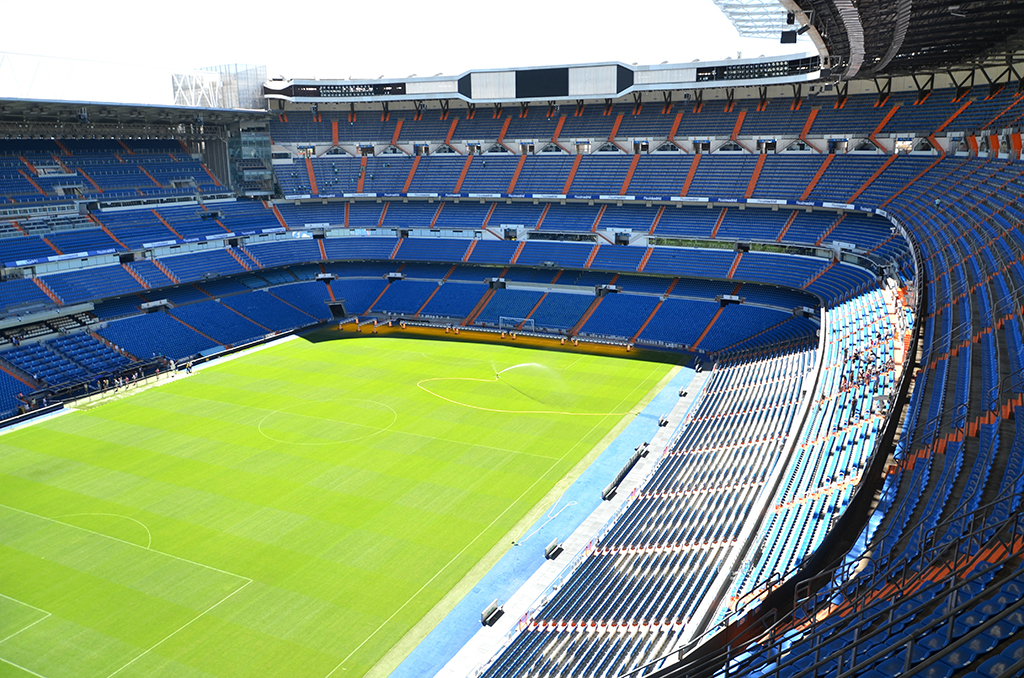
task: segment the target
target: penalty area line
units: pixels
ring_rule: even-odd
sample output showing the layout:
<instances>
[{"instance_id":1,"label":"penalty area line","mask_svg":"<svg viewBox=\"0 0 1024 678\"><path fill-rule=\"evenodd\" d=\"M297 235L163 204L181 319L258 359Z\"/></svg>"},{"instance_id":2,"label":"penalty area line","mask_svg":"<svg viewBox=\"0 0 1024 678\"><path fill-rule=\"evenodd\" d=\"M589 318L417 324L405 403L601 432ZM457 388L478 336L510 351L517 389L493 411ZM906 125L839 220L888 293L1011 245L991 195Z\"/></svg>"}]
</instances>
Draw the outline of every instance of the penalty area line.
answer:
<instances>
[{"instance_id":1,"label":"penalty area line","mask_svg":"<svg viewBox=\"0 0 1024 678\"><path fill-rule=\"evenodd\" d=\"M0 597L36 611L42 613L42 617L30 623L4 638L0 640L0 644L4 643L27 630L51 617L53 613L25 602L7 595L0 593ZM0 662L5 663L32 675L42 678L46 677L26 667L20 665L10 660L0 657Z\"/></svg>"},{"instance_id":2,"label":"penalty area line","mask_svg":"<svg viewBox=\"0 0 1024 678\"><path fill-rule=\"evenodd\" d=\"M0 593L0 598L5 598L20 605L24 605L39 612L43 612L43 616L31 624L24 626L5 638L0 638L0 644L3 644L18 634L27 631L41 622L44 622L54 615L42 608L10 596ZM15 664L9 660L6 660L0 656L0 661L15 668L31 674L40 678L47 678L45 676L19 664Z\"/></svg>"},{"instance_id":3,"label":"penalty area line","mask_svg":"<svg viewBox=\"0 0 1024 678\"><path fill-rule=\"evenodd\" d=\"M0 639L0 644L4 643L14 637L53 615L48 611L25 602L7 595L0 593L0 597L7 599L18 604L36 611L42 613L44 616L30 623L4 638Z\"/></svg>"},{"instance_id":4,"label":"penalty area line","mask_svg":"<svg viewBox=\"0 0 1024 678\"><path fill-rule=\"evenodd\" d=\"M39 678L48 678L43 675L9 660L2 657L0 657L0 662L5 663L23 671Z\"/></svg>"},{"instance_id":5,"label":"penalty area line","mask_svg":"<svg viewBox=\"0 0 1024 678\"><path fill-rule=\"evenodd\" d=\"M144 548L151 551L152 539L152 533L146 525L140 521L134 518L120 514L108 513L76 513L74 514L67 514L56 516L54 519L87 516L105 516L121 518L131 521L139 525L147 532L148 542Z\"/></svg>"},{"instance_id":6,"label":"penalty area line","mask_svg":"<svg viewBox=\"0 0 1024 678\"><path fill-rule=\"evenodd\" d=\"M4 638L0 640L0 644L4 643L34 626L49 618L52 614L44 611L44 616L30 623Z\"/></svg>"},{"instance_id":7,"label":"penalty area line","mask_svg":"<svg viewBox=\"0 0 1024 678\"><path fill-rule=\"evenodd\" d=\"M155 649L174 636L244 589L254 580L249 579L241 586L230 593L166 636L134 658L107 676L107 678L111 678L130 666L140 659L147 655Z\"/></svg>"},{"instance_id":8,"label":"penalty area line","mask_svg":"<svg viewBox=\"0 0 1024 678\"><path fill-rule=\"evenodd\" d=\"M48 522L57 524L101 537L147 551L155 553L199 567L217 572L250 582L250 578L215 567L162 551L143 546L139 544L76 525L4 504L0 504L0 508L31 516Z\"/></svg>"},{"instance_id":9,"label":"penalty area line","mask_svg":"<svg viewBox=\"0 0 1024 678\"><path fill-rule=\"evenodd\" d=\"M252 583L253 579L194 561L178 556L85 528L4 504L0 504L2 508L91 534L147 551L155 553L202 568L230 576L245 581L242 585L205 609L197 615L128 662L108 675L107 678L111 678L116 675L207 614L234 596ZM0 660L38 676L39 674L24 668L0 657Z\"/></svg>"}]
</instances>

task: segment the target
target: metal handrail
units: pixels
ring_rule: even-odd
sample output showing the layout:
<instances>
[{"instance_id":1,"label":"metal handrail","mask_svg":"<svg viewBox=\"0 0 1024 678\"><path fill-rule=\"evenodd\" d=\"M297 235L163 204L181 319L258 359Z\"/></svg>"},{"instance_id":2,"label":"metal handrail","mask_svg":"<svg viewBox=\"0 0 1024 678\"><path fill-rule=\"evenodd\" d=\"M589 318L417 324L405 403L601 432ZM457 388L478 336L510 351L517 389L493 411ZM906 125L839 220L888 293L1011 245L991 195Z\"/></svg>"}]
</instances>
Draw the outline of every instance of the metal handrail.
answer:
<instances>
[{"instance_id":1,"label":"metal handrail","mask_svg":"<svg viewBox=\"0 0 1024 678\"><path fill-rule=\"evenodd\" d=\"M970 410L968 403L961 403L955 406L952 418L950 424L952 430L956 430L965 429L967 425L967 420ZM959 420L961 423L957 423Z\"/></svg>"},{"instance_id":2,"label":"metal handrail","mask_svg":"<svg viewBox=\"0 0 1024 678\"><path fill-rule=\"evenodd\" d=\"M940 533L940 528L951 525L955 521L962 519L963 516L957 516L956 513L966 506L961 504L954 508L954 515L946 520L938 524L926 533L919 535L922 540L931 538L934 543L934 535ZM1009 497L1003 497L1003 492L994 500L985 506L992 506L1003 501ZM994 451L994 447L997 441L993 440L990 442L988 451L990 458ZM951 469L948 468L944 470L943 478L939 482L941 484ZM916 530L923 528L923 521L912 529ZM1015 374L1004 376L1003 383ZM891 527L886 532L886 536L891 532ZM966 409L967 405L962 405L957 408L962 407ZM966 413L964 419L964 425L966 425ZM1024 372L1023 368L1016 372ZM1024 472L1017 477L1024 476ZM954 417L954 423L957 418ZM958 429L963 427L954 427ZM983 507L979 507L979 511ZM907 497L904 497L905 502Z\"/></svg>"},{"instance_id":3,"label":"metal handrail","mask_svg":"<svg viewBox=\"0 0 1024 678\"><path fill-rule=\"evenodd\" d=\"M1011 518L1016 519L1019 528L1020 516L1015 514L994 525L988 521L997 506L1016 494L1011 490L1024 473L1005 485L1005 489L994 500L965 516L955 515L939 524L925 535L919 561L936 562L954 547L954 569L957 565L962 544L973 542L978 535L993 534L997 539L1001 530L1010 522ZM837 590L850 585L849 577L842 574L871 565L875 560L870 554L821 573L813 579L821 580L828 577L833 583L832 589ZM889 578L898 573L905 587L908 572L913 572L904 558L890 565L884 571L876 566L871 568L870 583L873 585L883 578ZM962 521L966 516L971 524L951 543L935 543L937 535L946 533L945 528L958 521ZM793 615L802 603L813 600L809 595L800 598L800 592L812 589L812 580L808 580L797 590ZM855 591L852 597L848 596L846 601L858 607L864 596L859 594L863 577L854 581ZM808 615L812 621L816 620L808 607ZM979 515L984 515L985 519L977 525ZM676 652L652 662L662 661ZM689 649L693 644L688 644L683 650ZM1003 383L1012 376L1003 378ZM914 528L923 527L923 522Z\"/></svg>"},{"instance_id":4,"label":"metal handrail","mask_svg":"<svg viewBox=\"0 0 1024 678\"><path fill-rule=\"evenodd\" d=\"M620 675L623 677L635 675L665 661L677 656L681 659L686 653L706 640L729 626L732 619L739 617L746 617L750 612L740 608L732 612L717 624L683 646L675 649L671 652L664 655ZM769 592L777 586L776 582L783 583L792 575L799 572L803 563L793 567L784 574L776 574L768 580L759 584L755 591L746 595L751 596L764 588ZM750 623L755 626L760 625L773 628L767 620L774 620L778 613L773 608L756 620ZM860 556L852 563L848 563L841 566L845 572L856 570L860 563L869 563L874 561L873 556ZM901 384L913 375L910 370L905 370L901 378ZM801 589L806 588L806 582L801 582ZM822 575L817 575L811 579L820 579ZM879 568L873 568L874 572ZM920 308L920 297L918 305Z\"/></svg>"},{"instance_id":5,"label":"metal handrail","mask_svg":"<svg viewBox=\"0 0 1024 678\"><path fill-rule=\"evenodd\" d=\"M1014 524L1010 534L1024 536L1024 514L1015 513L1002 521L997 527L989 526L986 520L972 520L972 529L953 542L933 551L934 557L916 573L906 566L892 567L879 574L877 569L868 575L868 580L865 584L862 577L852 582L856 589L855 595L842 601L859 612L862 608L861 604L875 593L876 585L882 581L899 579L901 588L906 588L923 580L929 568L941 562L946 554L955 547L952 571L956 573L969 565L970 561L962 562L958 557L964 544L975 543L977 535L994 529L993 539L1008 549L1003 562L1024 552L1024 544L1013 550L1013 540L1004 539L1000 534L1007 525ZM761 645L760 651L753 654L749 659L780 652L774 636L795 619L798 612L803 611L805 618L811 621L811 631L802 637L813 642L823 632L817 630L819 622L815 613L822 604L831 605L831 595L825 601L801 607L794 605L793 610L781 619L775 619L769 614L762 616L757 623L773 618L774 622L759 634L746 640L741 648L734 648L729 645L714 655L697 659L691 667L681 667L689 676L694 671L703 671L705 667L720 666L724 661L727 665L733 657L752 654L747 648L753 645ZM889 620L866 637L858 637L856 643L872 637L900 622L915 615L927 603L923 603L897 616L893 607L877 613L871 619L884 614L889 616ZM815 651L815 663L805 668L801 675L835 661L835 652L824 658L820 656L820 642L812 649L790 658L786 662L777 664L776 671ZM861 664L851 665L849 670L855 672L841 674L845 676L856 675L855 671L885 656L892 648L901 646L902 641L890 645ZM931 626L938 626L947 619L951 619L973 604L977 597L973 596L955 609L950 610ZM633 675L671 657L674 652L649 662L625 674L620 674L620 678ZM819 579L826 576L836 581L836 574L857 566L855 562L845 564L820 574ZM1004 501L1009 497L1001 494L999 498L974 512L972 518L983 512L988 516L998 503ZM963 582L970 583L983 573L977 573ZM851 581L841 582L841 587L850 587ZM865 593L859 593L862 585L866 588ZM809 597L799 602L814 601ZM974 529L974 525L980 522L980 527ZM912 572L913 576L907 577L907 572ZM764 644L766 636L769 642Z\"/></svg>"},{"instance_id":6,"label":"metal handrail","mask_svg":"<svg viewBox=\"0 0 1024 678\"><path fill-rule=\"evenodd\" d=\"M1010 374L1002 378L999 383L990 388L986 395L986 402L988 403L998 399L999 394L1005 391L1005 385L1007 381L1021 375L1024 375L1024 367L1021 367Z\"/></svg>"}]
</instances>

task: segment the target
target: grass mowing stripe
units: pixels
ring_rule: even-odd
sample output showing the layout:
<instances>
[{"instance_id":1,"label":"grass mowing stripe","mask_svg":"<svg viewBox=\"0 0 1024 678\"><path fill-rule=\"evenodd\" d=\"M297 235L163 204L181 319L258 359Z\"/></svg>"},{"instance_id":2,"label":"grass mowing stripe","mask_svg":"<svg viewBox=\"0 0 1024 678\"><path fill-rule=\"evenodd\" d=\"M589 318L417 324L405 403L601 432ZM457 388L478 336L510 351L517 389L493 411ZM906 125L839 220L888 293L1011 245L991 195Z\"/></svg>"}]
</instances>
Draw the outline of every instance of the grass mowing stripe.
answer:
<instances>
[{"instance_id":1,"label":"grass mowing stripe","mask_svg":"<svg viewBox=\"0 0 1024 678\"><path fill-rule=\"evenodd\" d=\"M128 668L179 633L231 598L251 584L253 580L248 580L243 585L212 605L180 627L176 629L140 654L110 674L107 678L111 678L115 675Z\"/></svg>"},{"instance_id":2,"label":"grass mowing stripe","mask_svg":"<svg viewBox=\"0 0 1024 678\"><path fill-rule=\"evenodd\" d=\"M324 678L330 678L349 659L382 629L434 580L471 546L506 513L522 500L522 498L579 445L579 441L555 461L543 475L538 478L514 501L483 530L479 533L454 557L444 567L431 577L419 590L388 618L334 668ZM604 418L619 415L607 414L592 427L588 435L601 425ZM636 390L635 386L619 403L619 406ZM555 414L546 412L542 414Z\"/></svg>"},{"instance_id":3,"label":"grass mowing stripe","mask_svg":"<svg viewBox=\"0 0 1024 678\"><path fill-rule=\"evenodd\" d=\"M523 451L478 444L472 444L473 448L485 449L504 454L510 454L523 455L549 459L554 458L546 455L539 455ZM430 436L409 431L397 431L396 433L400 435L411 436L458 445L463 445L468 444L464 441L459 441L451 439L434 436Z\"/></svg>"},{"instance_id":4,"label":"grass mowing stripe","mask_svg":"<svg viewBox=\"0 0 1024 678\"><path fill-rule=\"evenodd\" d=\"M40 678L48 678L29 669L4 658L0 656L0 661L25 673Z\"/></svg>"},{"instance_id":5,"label":"grass mowing stripe","mask_svg":"<svg viewBox=\"0 0 1024 678\"><path fill-rule=\"evenodd\" d=\"M116 675L251 583L248 578L58 520L4 505L0 513L8 512L3 521L5 528L0 551L0 561L9 565L39 559L39 570L46 569L52 574L75 573L73 590L103 618L102 626L94 626L93 637L111 651L90 663L83 657L68 658L71 665L82 661L87 673L95 675ZM81 602L64 596L55 599L49 614L42 620L81 621ZM19 662L50 653L38 651L39 634L32 632L16 640L13 648ZM127 627L115 618L124 601L131 601L131 625ZM30 596L33 586L31 579L40 577L40 572L26 573L19 582L10 581L5 584L24 587ZM153 635L153 645L141 653L131 652L131 645ZM181 619L183 625L160 628L162 624L175 623L174 617ZM117 661L117 653L130 653L136 656ZM81 587L103 592L92 595ZM223 574L235 581L218 580ZM168 561L181 564L168 568ZM47 667L46 673L50 675L55 667ZM33 671L22 664L18 668ZM36 588L46 581L35 582Z\"/></svg>"},{"instance_id":6,"label":"grass mowing stripe","mask_svg":"<svg viewBox=\"0 0 1024 678\"><path fill-rule=\"evenodd\" d=\"M53 612L54 617L13 640L36 643L33 654L55 658L52 672L4 651L3 656L54 678L64 676L77 651L68 642L78 628L97 637L94 650L108 670L89 673L102 676L136 658L117 678L158 672L231 678L251 675L323 677L344 662L346 678L362 676L452 589L615 424L619 416L574 417L477 411L442 401L415 387L419 380L440 377L479 378L482 382L448 382L439 392L464 402L500 409L535 409L538 400L553 411L603 413L629 409L669 366L514 347L420 341L379 337L330 342L292 341L206 368L170 383L0 437L0 490L9 506L87 526L145 552L149 540L163 553L230 572L243 572L252 583L226 599L229 589L157 626L161 613L106 648L103 631L119 620L55 595L66 587L45 587L24 576L30 557L10 553L12 568L0 568L0 590ZM54 576L74 576L92 605L103 590L113 606L128 605L132 594L74 574L72 559L64 570L48 565ZM342 442L330 438L390 422L391 414L374 402L398 412L394 426L365 440ZM260 421L279 409L298 415L269 420L287 442L270 440L260 432ZM125 565L166 577L143 559L124 556Z\"/></svg>"},{"instance_id":7,"label":"grass mowing stripe","mask_svg":"<svg viewBox=\"0 0 1024 678\"><path fill-rule=\"evenodd\" d=\"M81 531L129 546L138 548L155 553L195 566L211 570L227 575L248 581L247 577L232 573L218 568L165 552L153 549L148 546L144 546L122 539L59 520L40 515L1 503L0 508L9 510L47 522ZM70 515L87 515L85 514L68 514L63 517L70 517Z\"/></svg>"},{"instance_id":8,"label":"grass mowing stripe","mask_svg":"<svg viewBox=\"0 0 1024 678\"><path fill-rule=\"evenodd\" d=\"M491 379L482 379L466 377L441 377L425 379L417 382L417 386L431 395L455 405L488 412L508 414L515 414L544 415L604 417L611 416L625 416L631 412L577 412L550 410L519 410L490 408L462 402L439 394L424 386L423 383L438 381L465 381L481 383L499 383L498 375Z\"/></svg>"},{"instance_id":9,"label":"grass mowing stripe","mask_svg":"<svg viewBox=\"0 0 1024 678\"><path fill-rule=\"evenodd\" d=\"M23 625L15 623L13 627L8 627L3 631L10 631L16 628L12 633L0 639L0 645L48 618L51 613L12 597L0 593L0 597L9 602L0 601L0 624L7 626L11 624L13 617L20 616L35 620ZM18 612L12 611L12 603Z\"/></svg>"},{"instance_id":10,"label":"grass mowing stripe","mask_svg":"<svg viewBox=\"0 0 1024 678\"><path fill-rule=\"evenodd\" d=\"M510 543L520 542L520 538L525 531L535 524L539 516L554 509L566 490L615 438L633 420L629 415L623 417L598 441L588 449L585 461L581 459L557 483L550 487L547 494L526 513L485 555L400 641L395 644L366 675L376 677L389 675L432 630L459 602L468 591L477 585L487 572L510 548ZM645 387L641 400L637 405L638 411L643 409L669 381L679 368L665 370L656 366L644 382L638 383L632 391ZM658 374L662 375L652 387L648 389L648 380ZM632 392L623 397L623 402L630 399ZM570 367L586 356L582 354ZM567 505L559 509L558 513L565 509Z\"/></svg>"}]
</instances>

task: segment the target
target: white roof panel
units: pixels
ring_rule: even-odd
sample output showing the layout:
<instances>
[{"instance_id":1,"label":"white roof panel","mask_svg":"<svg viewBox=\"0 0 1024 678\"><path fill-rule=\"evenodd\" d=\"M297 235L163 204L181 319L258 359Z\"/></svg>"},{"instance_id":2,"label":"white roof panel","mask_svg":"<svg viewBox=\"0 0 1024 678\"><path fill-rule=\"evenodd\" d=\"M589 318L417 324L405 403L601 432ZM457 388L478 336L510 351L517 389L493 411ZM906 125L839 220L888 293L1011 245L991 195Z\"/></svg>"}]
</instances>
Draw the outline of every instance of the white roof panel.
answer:
<instances>
[{"instance_id":1,"label":"white roof panel","mask_svg":"<svg viewBox=\"0 0 1024 678\"><path fill-rule=\"evenodd\" d=\"M786 25L786 19L788 11L783 5L781 0L713 0L739 32L741 36L747 37L770 38L779 38L782 31L787 30L795 30L798 26Z\"/></svg>"}]
</instances>

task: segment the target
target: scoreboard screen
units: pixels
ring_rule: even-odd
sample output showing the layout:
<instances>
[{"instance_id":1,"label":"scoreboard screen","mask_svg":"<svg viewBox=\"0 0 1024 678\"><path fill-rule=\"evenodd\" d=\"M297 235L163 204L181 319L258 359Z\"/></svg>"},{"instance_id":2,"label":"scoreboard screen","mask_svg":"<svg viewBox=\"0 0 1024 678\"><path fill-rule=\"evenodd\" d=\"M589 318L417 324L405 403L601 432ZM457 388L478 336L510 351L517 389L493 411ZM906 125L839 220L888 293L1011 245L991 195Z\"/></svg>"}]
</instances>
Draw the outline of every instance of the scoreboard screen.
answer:
<instances>
[{"instance_id":1,"label":"scoreboard screen","mask_svg":"<svg viewBox=\"0 0 1024 678\"><path fill-rule=\"evenodd\" d=\"M357 84L325 85L319 86L319 96L326 98L337 98L379 96L397 96L406 94L406 83L378 83L368 84Z\"/></svg>"},{"instance_id":2,"label":"scoreboard screen","mask_svg":"<svg viewBox=\"0 0 1024 678\"><path fill-rule=\"evenodd\" d=\"M326 84L321 85L301 84L294 84L282 89L277 89L264 86L264 95L281 95L297 98L311 98L338 99L362 97L376 97L399 96L406 94L406 83L392 83Z\"/></svg>"}]
</instances>

